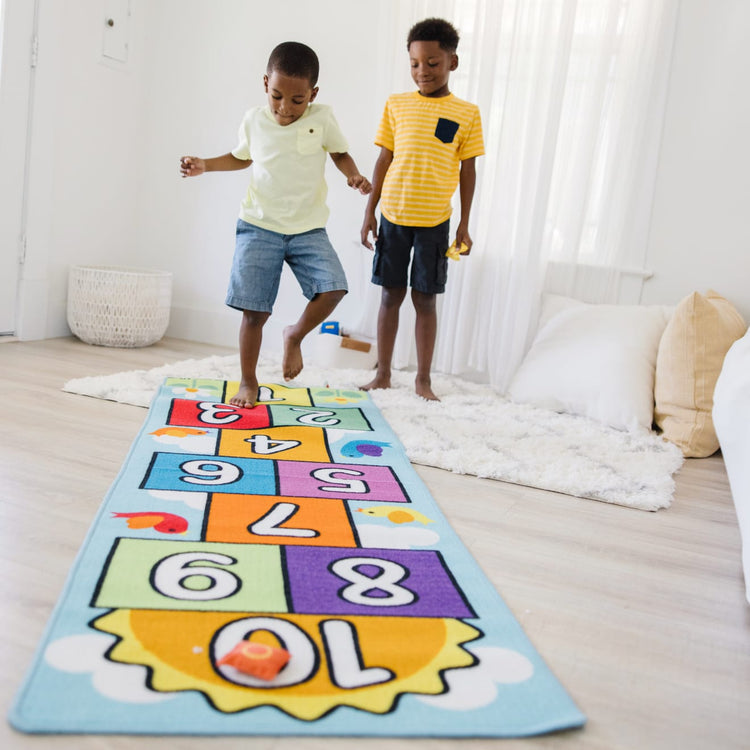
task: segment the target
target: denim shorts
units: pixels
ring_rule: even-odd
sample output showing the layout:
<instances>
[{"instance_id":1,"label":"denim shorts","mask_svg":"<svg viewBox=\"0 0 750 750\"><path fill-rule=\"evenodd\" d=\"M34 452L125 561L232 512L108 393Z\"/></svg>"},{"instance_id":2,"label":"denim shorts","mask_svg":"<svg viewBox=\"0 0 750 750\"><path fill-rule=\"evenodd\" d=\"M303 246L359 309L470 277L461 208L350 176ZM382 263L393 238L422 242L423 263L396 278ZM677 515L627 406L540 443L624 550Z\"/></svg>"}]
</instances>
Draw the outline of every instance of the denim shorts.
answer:
<instances>
[{"instance_id":1,"label":"denim shorts","mask_svg":"<svg viewBox=\"0 0 750 750\"><path fill-rule=\"evenodd\" d=\"M396 225L381 216L380 224L373 262L372 282L377 285L394 288L406 288L408 279L412 288L427 295L444 293L447 279L448 260L445 255L449 244L449 220L433 227L413 227ZM408 271L411 258L411 272Z\"/></svg>"},{"instance_id":2,"label":"denim shorts","mask_svg":"<svg viewBox=\"0 0 750 750\"><path fill-rule=\"evenodd\" d=\"M310 300L320 293L348 289L344 270L324 228L314 229L300 234L284 235L261 228L239 219L237 223L235 250L226 300L227 305L236 309L271 313L277 296L284 261L290 266L306 298Z\"/></svg>"}]
</instances>

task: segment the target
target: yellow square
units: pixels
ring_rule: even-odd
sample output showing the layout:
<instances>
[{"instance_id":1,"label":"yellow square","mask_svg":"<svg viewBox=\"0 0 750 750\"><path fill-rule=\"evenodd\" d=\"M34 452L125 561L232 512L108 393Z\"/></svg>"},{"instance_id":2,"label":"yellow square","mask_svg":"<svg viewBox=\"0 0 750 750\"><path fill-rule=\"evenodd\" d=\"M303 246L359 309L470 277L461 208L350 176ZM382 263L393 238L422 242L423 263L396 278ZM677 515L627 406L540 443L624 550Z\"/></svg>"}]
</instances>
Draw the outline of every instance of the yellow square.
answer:
<instances>
[{"instance_id":1,"label":"yellow square","mask_svg":"<svg viewBox=\"0 0 750 750\"><path fill-rule=\"evenodd\" d=\"M326 438L325 429L303 426L282 426L278 427L269 427L253 430L222 430L219 439L219 455L239 457L262 458L278 460L331 462L331 457Z\"/></svg>"}]
</instances>

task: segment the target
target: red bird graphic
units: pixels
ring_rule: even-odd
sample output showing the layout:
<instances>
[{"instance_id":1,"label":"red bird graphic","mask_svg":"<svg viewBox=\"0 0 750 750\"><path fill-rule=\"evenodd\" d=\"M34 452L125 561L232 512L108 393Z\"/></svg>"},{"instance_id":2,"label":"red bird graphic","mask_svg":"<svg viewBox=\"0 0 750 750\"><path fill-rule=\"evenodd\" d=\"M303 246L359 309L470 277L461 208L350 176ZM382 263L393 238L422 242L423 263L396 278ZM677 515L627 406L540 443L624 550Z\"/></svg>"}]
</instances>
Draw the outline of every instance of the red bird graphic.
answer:
<instances>
[{"instance_id":1,"label":"red bird graphic","mask_svg":"<svg viewBox=\"0 0 750 750\"><path fill-rule=\"evenodd\" d=\"M186 519L178 515L168 513L156 512L147 512L121 513L113 512L113 517L120 518L128 518L127 524L129 528L134 529L152 528L156 531L166 534L183 534L187 531L188 523Z\"/></svg>"}]
</instances>

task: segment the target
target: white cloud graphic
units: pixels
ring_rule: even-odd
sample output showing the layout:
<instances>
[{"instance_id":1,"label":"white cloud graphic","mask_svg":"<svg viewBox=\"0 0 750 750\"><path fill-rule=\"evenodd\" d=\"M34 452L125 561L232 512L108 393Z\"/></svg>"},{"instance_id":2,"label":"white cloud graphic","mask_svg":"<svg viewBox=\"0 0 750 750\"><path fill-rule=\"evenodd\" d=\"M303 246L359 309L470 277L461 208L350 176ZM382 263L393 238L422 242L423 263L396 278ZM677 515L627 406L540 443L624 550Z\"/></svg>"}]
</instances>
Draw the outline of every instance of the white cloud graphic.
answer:
<instances>
[{"instance_id":1,"label":"white cloud graphic","mask_svg":"<svg viewBox=\"0 0 750 750\"><path fill-rule=\"evenodd\" d=\"M208 497L208 493L201 492L170 490L148 490L149 494L155 498L165 501L181 502L192 508L200 511L204 510Z\"/></svg>"},{"instance_id":2,"label":"white cloud graphic","mask_svg":"<svg viewBox=\"0 0 750 750\"><path fill-rule=\"evenodd\" d=\"M440 539L440 535L429 529L414 527L403 527L395 528L383 525L367 523L357 525L357 531L362 546L370 548L407 549L413 547L424 547L436 544Z\"/></svg>"},{"instance_id":3,"label":"white cloud graphic","mask_svg":"<svg viewBox=\"0 0 750 750\"><path fill-rule=\"evenodd\" d=\"M52 667L65 672L82 674L89 673L95 690L110 699L130 703L152 703L172 699L171 695L151 691L146 686L147 670L144 666L117 663L107 660L103 654L116 642L114 637L101 634L88 634L64 637L50 643L45 652L45 659Z\"/></svg>"},{"instance_id":4,"label":"white cloud graphic","mask_svg":"<svg viewBox=\"0 0 750 750\"><path fill-rule=\"evenodd\" d=\"M479 664L469 668L448 670L443 674L450 690L444 694L436 696L418 696L418 700L437 708L449 710L468 710L480 708L491 704L497 696L497 685L523 682L531 678L534 672L534 667L530 660L516 651L498 647L479 647L469 650L479 658Z\"/></svg>"},{"instance_id":5,"label":"white cloud graphic","mask_svg":"<svg viewBox=\"0 0 750 750\"><path fill-rule=\"evenodd\" d=\"M362 431L338 428L328 428L327 432L329 435L329 441L331 445L335 444L342 441L350 436L362 436Z\"/></svg>"},{"instance_id":6,"label":"white cloud graphic","mask_svg":"<svg viewBox=\"0 0 750 750\"><path fill-rule=\"evenodd\" d=\"M216 435L214 429L206 434L200 435L173 435L167 434L157 435L151 434L153 441L160 444L176 446L182 451L195 453L208 454L214 453L216 445Z\"/></svg>"}]
</instances>

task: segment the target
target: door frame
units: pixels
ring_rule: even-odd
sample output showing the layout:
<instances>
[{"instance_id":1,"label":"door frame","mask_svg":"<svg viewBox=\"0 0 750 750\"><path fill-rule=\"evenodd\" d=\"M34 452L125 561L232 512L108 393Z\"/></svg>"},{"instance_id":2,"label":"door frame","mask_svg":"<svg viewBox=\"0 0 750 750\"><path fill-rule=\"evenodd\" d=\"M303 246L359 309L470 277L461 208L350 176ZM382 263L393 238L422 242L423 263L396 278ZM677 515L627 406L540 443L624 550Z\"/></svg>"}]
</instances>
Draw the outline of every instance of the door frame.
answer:
<instances>
[{"instance_id":1,"label":"door frame","mask_svg":"<svg viewBox=\"0 0 750 750\"><path fill-rule=\"evenodd\" d=\"M30 134L32 119L38 0L0 0L0 98L0 162L4 165L0 173L0 198L3 208L0 224L0 335L16 334L19 327L19 305L21 270L25 259L30 145Z\"/></svg>"}]
</instances>

